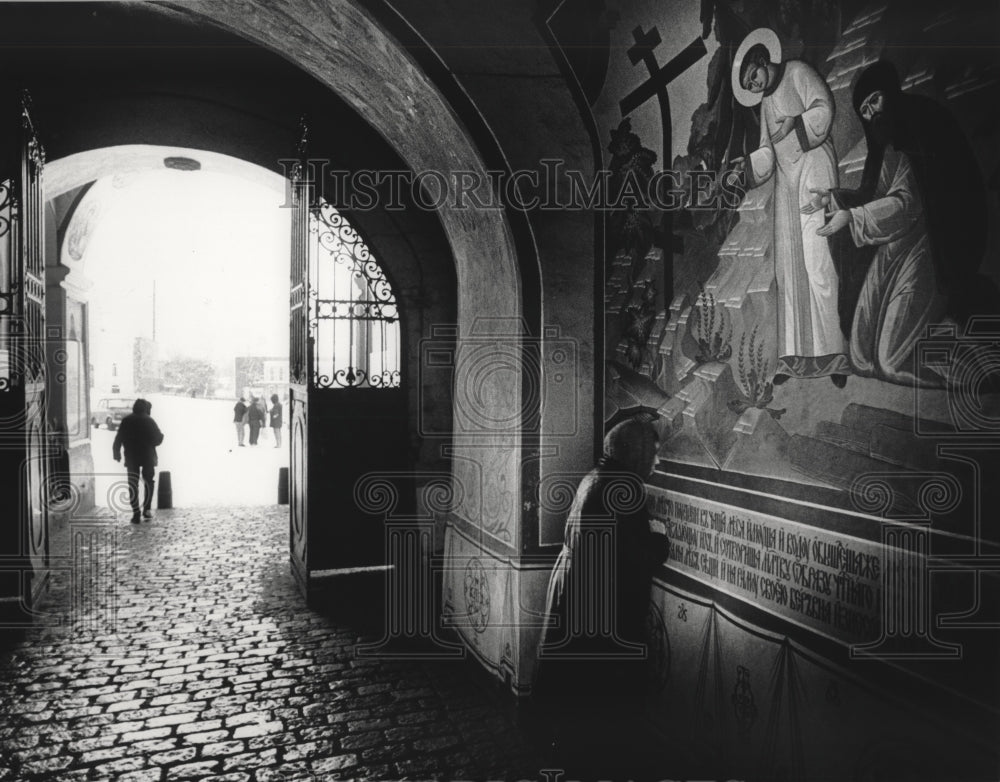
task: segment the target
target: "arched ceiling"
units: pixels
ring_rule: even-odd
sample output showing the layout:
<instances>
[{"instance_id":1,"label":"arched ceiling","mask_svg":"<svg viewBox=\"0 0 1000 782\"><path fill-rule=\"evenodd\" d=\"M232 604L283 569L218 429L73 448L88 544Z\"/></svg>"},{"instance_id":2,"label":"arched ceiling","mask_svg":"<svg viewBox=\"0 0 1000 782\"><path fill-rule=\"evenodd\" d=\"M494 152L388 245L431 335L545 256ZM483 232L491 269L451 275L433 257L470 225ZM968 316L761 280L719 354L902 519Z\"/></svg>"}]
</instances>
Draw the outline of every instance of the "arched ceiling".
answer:
<instances>
[{"instance_id":1,"label":"arched ceiling","mask_svg":"<svg viewBox=\"0 0 1000 782\"><path fill-rule=\"evenodd\" d=\"M55 198L95 180L114 175L123 175L163 169L165 157L192 158L199 163L201 171L233 176L270 189L280 194L285 192L286 180L276 172L231 156L205 150L147 145L121 145L76 153L47 163L44 170L45 195L47 199Z\"/></svg>"},{"instance_id":2,"label":"arched ceiling","mask_svg":"<svg viewBox=\"0 0 1000 782\"><path fill-rule=\"evenodd\" d=\"M317 3L310 0L217 0L211 3L153 3L174 14L208 21L279 54L335 91L344 101L367 120L413 171L476 172L490 186L483 157L473 144L470 133L433 82L406 51L391 38L359 4L346 0ZM520 317L521 289L517 251L506 217L497 209L465 209L448 202L438 211L456 258L461 307L482 317ZM494 295L497 290L510 292L511 297Z\"/></svg>"}]
</instances>

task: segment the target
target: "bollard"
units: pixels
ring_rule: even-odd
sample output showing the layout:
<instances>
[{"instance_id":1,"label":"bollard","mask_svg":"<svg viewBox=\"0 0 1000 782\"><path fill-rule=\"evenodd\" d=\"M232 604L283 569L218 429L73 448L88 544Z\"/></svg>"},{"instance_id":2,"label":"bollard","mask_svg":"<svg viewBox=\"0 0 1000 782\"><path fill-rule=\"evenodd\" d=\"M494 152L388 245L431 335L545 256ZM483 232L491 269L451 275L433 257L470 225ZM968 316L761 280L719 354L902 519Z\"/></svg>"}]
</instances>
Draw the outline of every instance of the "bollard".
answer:
<instances>
[{"instance_id":1,"label":"bollard","mask_svg":"<svg viewBox=\"0 0 1000 782\"><path fill-rule=\"evenodd\" d=\"M159 474L157 492L157 509L172 509L172 495L171 472L165 471Z\"/></svg>"},{"instance_id":2,"label":"bollard","mask_svg":"<svg viewBox=\"0 0 1000 782\"><path fill-rule=\"evenodd\" d=\"M278 487L278 505L284 505L289 504L289 467L279 468Z\"/></svg>"}]
</instances>

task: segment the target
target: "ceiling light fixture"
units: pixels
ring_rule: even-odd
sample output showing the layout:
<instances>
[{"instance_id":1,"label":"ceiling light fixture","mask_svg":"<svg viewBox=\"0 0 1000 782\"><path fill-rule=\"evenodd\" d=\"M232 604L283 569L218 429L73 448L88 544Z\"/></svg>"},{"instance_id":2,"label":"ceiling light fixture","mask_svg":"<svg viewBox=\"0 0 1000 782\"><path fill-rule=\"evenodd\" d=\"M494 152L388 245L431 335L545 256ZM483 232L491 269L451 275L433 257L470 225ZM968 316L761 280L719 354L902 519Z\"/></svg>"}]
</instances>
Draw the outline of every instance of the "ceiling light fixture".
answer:
<instances>
[{"instance_id":1,"label":"ceiling light fixture","mask_svg":"<svg viewBox=\"0 0 1000 782\"><path fill-rule=\"evenodd\" d=\"M164 158L164 166L169 169L184 171L194 171L202 169L199 161L188 157L182 157L173 156Z\"/></svg>"}]
</instances>

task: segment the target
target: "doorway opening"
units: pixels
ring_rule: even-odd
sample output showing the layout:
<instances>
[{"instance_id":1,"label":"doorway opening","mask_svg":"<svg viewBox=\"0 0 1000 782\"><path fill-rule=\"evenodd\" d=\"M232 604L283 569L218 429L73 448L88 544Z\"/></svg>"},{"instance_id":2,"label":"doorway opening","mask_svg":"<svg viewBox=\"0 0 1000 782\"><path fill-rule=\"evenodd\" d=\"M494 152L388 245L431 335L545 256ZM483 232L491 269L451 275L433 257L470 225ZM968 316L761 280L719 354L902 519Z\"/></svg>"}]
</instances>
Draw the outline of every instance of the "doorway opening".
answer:
<instances>
[{"instance_id":1,"label":"doorway opening","mask_svg":"<svg viewBox=\"0 0 1000 782\"><path fill-rule=\"evenodd\" d=\"M81 264L90 283L85 341L88 354L88 410L96 505L119 506L123 468L113 460L112 447L121 421L138 397L147 399L165 439L158 449L158 473L171 472L172 501L175 507L268 505L277 503L279 469L288 467L287 424L277 408L272 429L271 408L288 403L288 255L290 218L275 190L227 174L166 168L119 173L96 180L82 196L67 229L63 250L69 261ZM239 397L264 409L255 412L243 446L238 446L234 408Z\"/></svg>"},{"instance_id":2,"label":"doorway opening","mask_svg":"<svg viewBox=\"0 0 1000 782\"><path fill-rule=\"evenodd\" d=\"M159 449L159 472L170 471L174 507L271 505L289 501L287 477L280 473L289 467L293 414L290 391L297 380L354 418L370 418L371 394L400 395L404 373L400 307L390 278L357 230L331 205L320 199L306 213L305 229L292 240L294 217L288 202L288 183L280 176L235 158L202 151L140 147L100 150L50 164L58 197L50 204L59 265L69 270L62 285L68 294L52 302L54 320L66 325L66 342L79 345L80 382L65 392L65 406L77 439L89 443L95 505L122 509L123 468L112 459L119 424L139 397L148 400L165 439ZM307 352L308 377L290 377L290 348ZM298 285L288 286L299 254L304 262L305 295L296 307ZM92 178L95 159L100 175Z\"/></svg>"},{"instance_id":3,"label":"doorway opening","mask_svg":"<svg viewBox=\"0 0 1000 782\"><path fill-rule=\"evenodd\" d=\"M21 449L45 454L41 480L18 477L20 484L41 484L50 476L53 518L74 518L79 487L59 484L60 475L92 476L88 496L94 500L94 458L104 426L91 430L91 402L99 403L96 377L91 401L90 349L97 285L87 285L86 257L64 261L62 250L71 221L86 214L85 195L106 178L121 180L162 168L191 178L222 170L274 188L282 205L287 201L288 158L301 148L296 118L308 118L310 160L330 160L334 170L407 170L455 160L454 151L442 152L440 128L414 148L410 132L397 133L381 114L339 97L338 82L289 59L290 48L269 46L252 36L232 35L206 17L164 16L153 9L88 9L37 25L18 12L17 29L49 30L33 47L12 53L13 71L27 77L33 101L31 115L43 132L24 149L28 162L46 139L44 197L38 201L45 220L28 221L46 232L40 282L27 258L15 258L45 295L34 296L45 315L45 340L54 340L47 382L31 386L51 413L40 433L52 446ZM305 586L315 572L366 565L383 554L384 520L378 513L346 518L356 504L352 489L359 475L378 469L404 479L397 514L410 513L418 501L417 477L450 473L453 366L425 376L419 372L422 345L429 337L448 345L456 339L459 299L469 300L466 309L489 316L519 311L520 293L511 236L503 217L421 209L404 195L404 210L352 209L350 217L369 245L385 255L405 322L400 328L400 385L372 389L349 383L346 387L318 388L311 384L314 364L295 374L296 396L290 399L285 422L301 433L298 461L290 458L290 501L303 505L297 522L292 512L292 555ZM40 541L31 566L40 583L47 567L46 520L33 507L26 509L39 518L21 523L18 535ZM458 269L482 268L509 296L472 295L470 283L459 287ZM477 170L485 168L475 147L458 124L450 123L444 135ZM160 470L171 470L175 506L188 505L178 467L161 459ZM62 344L76 343L79 365L61 382ZM420 82L418 99L435 109L447 103L430 83ZM365 59L360 60L362 80L381 91L385 85L371 79ZM444 534L446 512L434 510L435 529ZM278 495L275 478L260 483L265 493ZM112 367L119 378L134 362L134 357ZM143 220L154 222L161 217L147 203ZM120 43L112 60L104 56L110 42ZM157 321L165 294L158 280ZM236 442L231 409L225 422ZM278 290L280 301L289 293L286 279ZM79 392L71 388L73 376L85 385ZM154 397L154 418L165 409ZM72 68L67 72L66 51L73 52ZM166 445L175 440L165 423ZM115 479L126 472L115 463ZM66 46L78 41L95 45Z\"/></svg>"}]
</instances>

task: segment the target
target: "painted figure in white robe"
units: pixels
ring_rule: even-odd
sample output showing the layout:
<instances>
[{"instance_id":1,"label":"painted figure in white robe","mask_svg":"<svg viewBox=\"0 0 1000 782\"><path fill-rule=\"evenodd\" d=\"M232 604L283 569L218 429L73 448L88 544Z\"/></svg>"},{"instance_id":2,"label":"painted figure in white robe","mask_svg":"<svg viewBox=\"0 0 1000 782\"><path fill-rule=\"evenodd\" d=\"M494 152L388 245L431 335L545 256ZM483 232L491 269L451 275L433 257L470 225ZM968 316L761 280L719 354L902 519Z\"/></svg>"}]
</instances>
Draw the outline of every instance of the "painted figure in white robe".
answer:
<instances>
[{"instance_id":1,"label":"painted figure in white robe","mask_svg":"<svg viewBox=\"0 0 1000 782\"><path fill-rule=\"evenodd\" d=\"M832 93L822 77L808 64L795 60L781 62L776 36L769 30L759 30L747 37L734 62L733 83L737 99L746 104L761 95L761 124L760 147L750 155L746 170L748 186L755 187L774 177L772 249L777 287L777 333L778 361L774 383L778 385L791 377L807 378L829 376L838 387L845 386L849 365L838 313L838 278L826 238L816 235L825 222L822 210L804 215L802 208L810 203L816 190L828 190L837 186L837 163L831 136L835 108ZM751 42L762 34L772 36L773 45Z\"/></svg>"},{"instance_id":2,"label":"painted figure in white robe","mask_svg":"<svg viewBox=\"0 0 1000 782\"><path fill-rule=\"evenodd\" d=\"M848 209L838 201L838 194L821 194L835 210L829 223L818 232L821 237L830 236L848 226L855 246L876 246L877 250L863 283L853 321L850 340L850 358L855 374L901 384L914 384L926 387L942 387L946 384L943 375L917 365L915 350L918 341L926 337L927 327L944 319L948 300L938 286L919 183L911 159L890 144L884 147L878 180L871 201ZM863 100L859 111L864 122L869 122L882 111L884 95L879 89Z\"/></svg>"}]
</instances>

